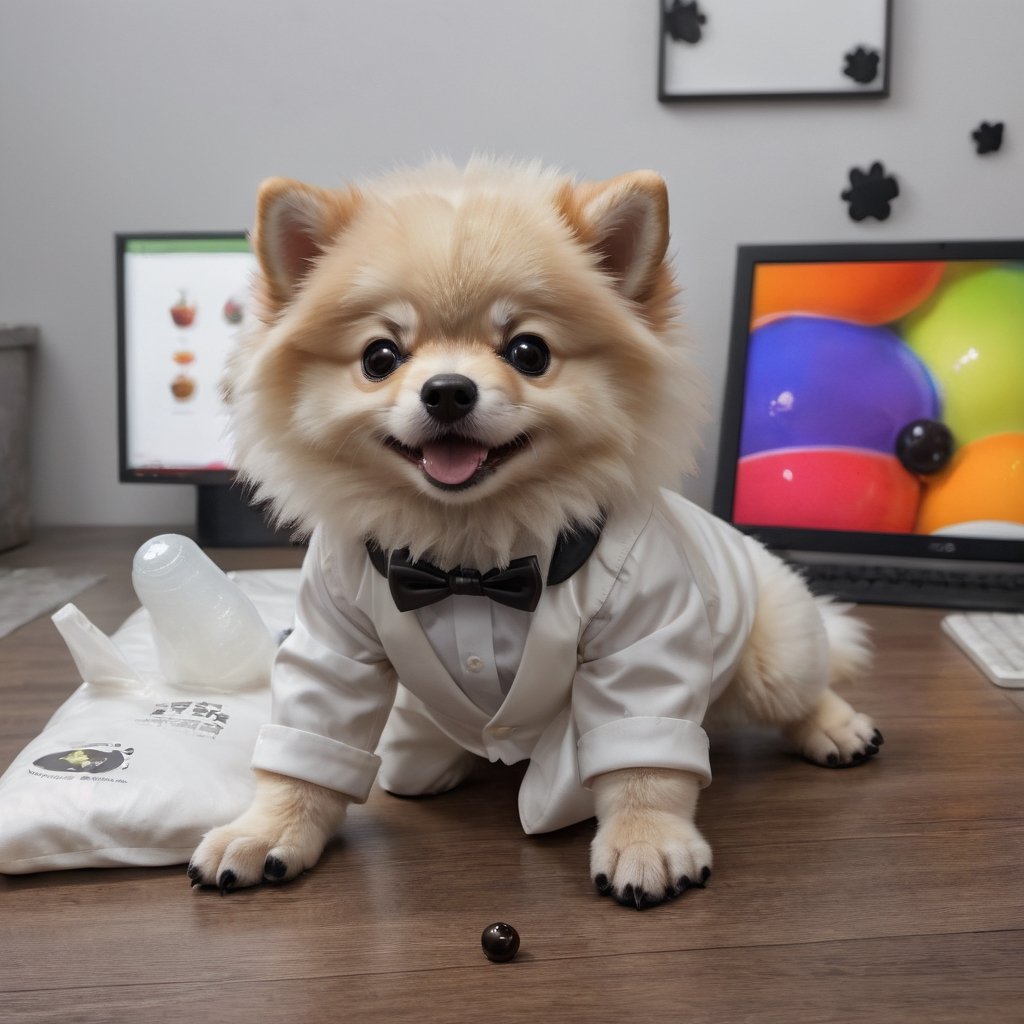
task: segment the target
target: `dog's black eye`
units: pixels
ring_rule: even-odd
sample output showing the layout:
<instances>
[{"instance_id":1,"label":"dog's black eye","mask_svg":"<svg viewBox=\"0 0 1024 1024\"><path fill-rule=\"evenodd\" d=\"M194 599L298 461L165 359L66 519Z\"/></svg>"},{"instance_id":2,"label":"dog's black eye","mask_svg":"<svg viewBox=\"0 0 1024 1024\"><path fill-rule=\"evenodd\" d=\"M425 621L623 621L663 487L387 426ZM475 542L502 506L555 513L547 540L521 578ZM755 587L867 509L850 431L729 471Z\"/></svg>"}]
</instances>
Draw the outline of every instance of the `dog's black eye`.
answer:
<instances>
[{"instance_id":1,"label":"dog's black eye","mask_svg":"<svg viewBox=\"0 0 1024 1024\"><path fill-rule=\"evenodd\" d=\"M371 380L382 380L395 371L402 361L402 357L395 343L387 339L380 339L372 342L365 350L362 357L362 367L364 375Z\"/></svg>"},{"instance_id":2,"label":"dog's black eye","mask_svg":"<svg viewBox=\"0 0 1024 1024\"><path fill-rule=\"evenodd\" d=\"M545 373L550 363L550 352L544 340L537 335L529 334L522 334L514 336L507 346L502 357L517 371L528 376L539 376Z\"/></svg>"}]
</instances>

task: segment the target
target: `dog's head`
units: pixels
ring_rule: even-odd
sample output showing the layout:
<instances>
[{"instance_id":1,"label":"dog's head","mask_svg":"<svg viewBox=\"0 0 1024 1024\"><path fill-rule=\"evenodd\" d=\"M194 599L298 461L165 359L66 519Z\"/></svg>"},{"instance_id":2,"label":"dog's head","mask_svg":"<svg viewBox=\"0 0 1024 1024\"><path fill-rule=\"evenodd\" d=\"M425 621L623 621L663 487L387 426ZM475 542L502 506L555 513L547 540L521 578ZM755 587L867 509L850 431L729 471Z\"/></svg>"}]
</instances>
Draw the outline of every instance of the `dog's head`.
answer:
<instances>
[{"instance_id":1,"label":"dog's head","mask_svg":"<svg viewBox=\"0 0 1024 1024\"><path fill-rule=\"evenodd\" d=\"M309 529L320 522L449 565L500 565L522 544L549 542L567 524L590 524L625 498L677 480L692 460L702 393L681 349L673 306L675 290L665 260L668 233L665 183L654 173L638 172L600 183L579 183L542 168L475 161L462 170L444 162L341 191L328 191L277 178L262 185L253 242L259 263L259 325L233 352L225 379L239 463L261 498L271 498L281 519Z\"/></svg>"}]
</instances>

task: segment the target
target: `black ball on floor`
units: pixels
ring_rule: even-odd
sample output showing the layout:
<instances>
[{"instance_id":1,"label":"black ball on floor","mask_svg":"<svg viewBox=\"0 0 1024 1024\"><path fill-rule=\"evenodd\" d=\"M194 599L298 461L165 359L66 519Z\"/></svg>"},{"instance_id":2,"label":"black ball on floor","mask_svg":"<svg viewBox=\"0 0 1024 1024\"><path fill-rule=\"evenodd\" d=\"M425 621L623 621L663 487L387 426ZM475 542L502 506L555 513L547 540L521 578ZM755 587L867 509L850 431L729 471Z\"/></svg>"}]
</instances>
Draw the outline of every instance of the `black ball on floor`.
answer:
<instances>
[{"instance_id":1,"label":"black ball on floor","mask_svg":"<svg viewBox=\"0 0 1024 1024\"><path fill-rule=\"evenodd\" d=\"M508 962L516 956L520 946L520 937L516 929L507 923L497 922L486 927L482 933L481 940L483 951L486 957L493 962Z\"/></svg>"}]
</instances>

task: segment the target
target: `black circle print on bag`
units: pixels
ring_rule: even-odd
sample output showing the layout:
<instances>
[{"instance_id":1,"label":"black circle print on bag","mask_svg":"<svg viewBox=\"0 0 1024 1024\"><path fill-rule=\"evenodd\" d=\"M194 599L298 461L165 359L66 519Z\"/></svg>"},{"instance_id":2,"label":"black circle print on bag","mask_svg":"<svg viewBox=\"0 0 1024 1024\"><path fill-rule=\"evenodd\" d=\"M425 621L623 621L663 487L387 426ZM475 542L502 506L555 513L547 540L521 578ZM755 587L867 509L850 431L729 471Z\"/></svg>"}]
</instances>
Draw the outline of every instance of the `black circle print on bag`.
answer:
<instances>
[{"instance_id":1,"label":"black circle print on bag","mask_svg":"<svg viewBox=\"0 0 1024 1024\"><path fill-rule=\"evenodd\" d=\"M68 773L102 774L119 768L125 761L125 755L117 750L101 750L93 748L77 748L43 756L32 763L43 770Z\"/></svg>"}]
</instances>

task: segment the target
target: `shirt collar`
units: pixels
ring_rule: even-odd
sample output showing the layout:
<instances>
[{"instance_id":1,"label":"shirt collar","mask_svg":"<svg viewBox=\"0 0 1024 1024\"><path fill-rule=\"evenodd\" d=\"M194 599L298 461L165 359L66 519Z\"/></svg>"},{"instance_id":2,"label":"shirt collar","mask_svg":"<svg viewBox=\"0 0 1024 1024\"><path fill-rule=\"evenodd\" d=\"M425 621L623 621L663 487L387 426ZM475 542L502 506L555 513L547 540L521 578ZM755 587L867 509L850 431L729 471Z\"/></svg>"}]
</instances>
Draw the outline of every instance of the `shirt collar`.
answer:
<instances>
[{"instance_id":1,"label":"shirt collar","mask_svg":"<svg viewBox=\"0 0 1024 1024\"><path fill-rule=\"evenodd\" d=\"M545 582L547 586L555 586L570 578L583 566L594 550L600 538L605 522L603 514L601 518L593 527L568 526L561 531L557 537ZM389 554L372 539L365 544L371 562L376 570L383 576L387 575Z\"/></svg>"}]
</instances>

